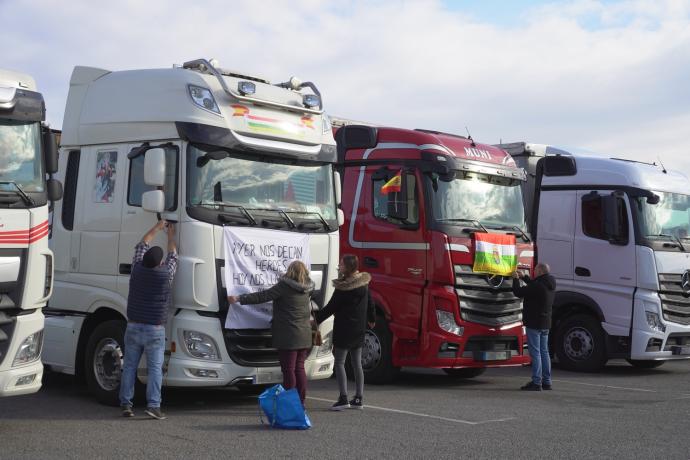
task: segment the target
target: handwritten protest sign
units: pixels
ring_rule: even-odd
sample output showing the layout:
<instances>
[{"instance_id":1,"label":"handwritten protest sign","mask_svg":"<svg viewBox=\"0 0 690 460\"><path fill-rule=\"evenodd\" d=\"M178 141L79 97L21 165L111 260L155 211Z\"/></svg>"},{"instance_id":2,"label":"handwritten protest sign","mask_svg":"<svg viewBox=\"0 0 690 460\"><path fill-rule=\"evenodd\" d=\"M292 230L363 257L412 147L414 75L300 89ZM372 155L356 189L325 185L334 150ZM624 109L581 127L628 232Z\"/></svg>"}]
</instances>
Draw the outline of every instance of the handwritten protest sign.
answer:
<instances>
[{"instance_id":1,"label":"handwritten protest sign","mask_svg":"<svg viewBox=\"0 0 690 460\"><path fill-rule=\"evenodd\" d=\"M300 260L310 267L309 244L309 235L265 229L224 227L225 258L225 285L229 295L238 295L267 289L273 286L285 272L290 263L295 260ZM255 305L230 304L225 326L229 329L269 329L272 316L272 303Z\"/></svg>"}]
</instances>

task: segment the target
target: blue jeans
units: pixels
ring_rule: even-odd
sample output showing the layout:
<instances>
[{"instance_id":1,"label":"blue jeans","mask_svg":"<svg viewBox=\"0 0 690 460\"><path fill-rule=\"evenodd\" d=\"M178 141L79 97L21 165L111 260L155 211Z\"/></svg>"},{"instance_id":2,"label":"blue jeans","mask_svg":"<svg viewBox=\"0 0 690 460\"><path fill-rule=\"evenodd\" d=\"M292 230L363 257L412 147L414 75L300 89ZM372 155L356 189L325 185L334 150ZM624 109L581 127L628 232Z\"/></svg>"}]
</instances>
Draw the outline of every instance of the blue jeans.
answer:
<instances>
[{"instance_id":1,"label":"blue jeans","mask_svg":"<svg viewBox=\"0 0 690 460\"><path fill-rule=\"evenodd\" d=\"M549 329L536 329L526 328L528 343L528 348L532 363L532 380L535 385L552 385L551 374L551 364L548 346L548 341Z\"/></svg>"},{"instance_id":2,"label":"blue jeans","mask_svg":"<svg viewBox=\"0 0 690 460\"><path fill-rule=\"evenodd\" d=\"M138 364L144 352L147 357L148 381L146 391L147 407L159 408L161 403L162 370L165 345L165 326L134 323L128 323L124 340L124 363L121 378L119 397L121 405L133 406L134 388Z\"/></svg>"}]
</instances>

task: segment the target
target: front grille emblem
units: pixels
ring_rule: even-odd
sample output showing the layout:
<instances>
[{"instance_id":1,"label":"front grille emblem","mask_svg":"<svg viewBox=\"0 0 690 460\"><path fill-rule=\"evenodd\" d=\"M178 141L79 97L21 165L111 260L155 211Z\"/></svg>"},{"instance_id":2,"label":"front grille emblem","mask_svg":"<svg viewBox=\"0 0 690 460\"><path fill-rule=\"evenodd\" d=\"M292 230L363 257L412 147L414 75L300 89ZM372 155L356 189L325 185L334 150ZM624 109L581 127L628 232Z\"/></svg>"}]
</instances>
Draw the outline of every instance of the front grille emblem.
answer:
<instances>
[{"instance_id":1,"label":"front grille emblem","mask_svg":"<svg viewBox=\"0 0 690 460\"><path fill-rule=\"evenodd\" d=\"M681 278L681 287L685 295L690 295L690 270L686 270L683 274Z\"/></svg>"},{"instance_id":2,"label":"front grille emblem","mask_svg":"<svg viewBox=\"0 0 690 460\"><path fill-rule=\"evenodd\" d=\"M487 282L491 287L495 288L499 288L503 283L505 278L503 276L497 275L487 275L486 278ZM690 283L690 273L689 275L689 285Z\"/></svg>"}]
</instances>

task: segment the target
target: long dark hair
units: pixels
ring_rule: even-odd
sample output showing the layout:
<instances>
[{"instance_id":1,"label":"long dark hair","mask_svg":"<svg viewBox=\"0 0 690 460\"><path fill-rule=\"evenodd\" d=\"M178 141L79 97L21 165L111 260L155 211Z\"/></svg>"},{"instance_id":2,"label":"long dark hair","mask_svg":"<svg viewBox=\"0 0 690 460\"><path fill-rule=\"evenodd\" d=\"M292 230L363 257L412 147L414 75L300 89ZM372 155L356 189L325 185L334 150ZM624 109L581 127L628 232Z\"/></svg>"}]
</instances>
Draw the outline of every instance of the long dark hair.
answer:
<instances>
[{"instance_id":1,"label":"long dark hair","mask_svg":"<svg viewBox=\"0 0 690 460\"><path fill-rule=\"evenodd\" d=\"M341 275L346 278L352 275L358 271L359 263L358 256L351 254L344 254L341 260L344 267L344 273Z\"/></svg>"}]
</instances>

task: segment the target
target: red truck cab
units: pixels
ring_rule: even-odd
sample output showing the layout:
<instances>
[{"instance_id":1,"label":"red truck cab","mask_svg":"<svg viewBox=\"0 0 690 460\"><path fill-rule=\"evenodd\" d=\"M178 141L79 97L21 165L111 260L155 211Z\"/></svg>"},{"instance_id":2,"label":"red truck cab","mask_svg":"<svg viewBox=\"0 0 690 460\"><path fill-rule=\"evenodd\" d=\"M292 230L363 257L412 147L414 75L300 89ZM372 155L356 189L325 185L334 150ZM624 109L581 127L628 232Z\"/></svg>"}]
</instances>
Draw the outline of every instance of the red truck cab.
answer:
<instances>
[{"instance_id":1,"label":"red truck cab","mask_svg":"<svg viewBox=\"0 0 690 460\"><path fill-rule=\"evenodd\" d=\"M400 367L406 366L444 369L448 374L460 377L476 377L488 367L525 365L529 363L522 321L522 302L511 293L511 278L473 272L475 233L484 232L515 235L519 269L532 271L535 250L526 230L520 185L526 180L525 173L506 152L494 146L478 144L469 138L436 132L344 124L336 132L342 186L342 209L346 218L341 233L341 254L356 254L360 260L360 269L373 275L370 290L377 308L376 328L367 332L363 356L363 365L368 383L383 383L392 381ZM387 194L380 190L396 176L400 175L399 185Z\"/></svg>"}]
</instances>

